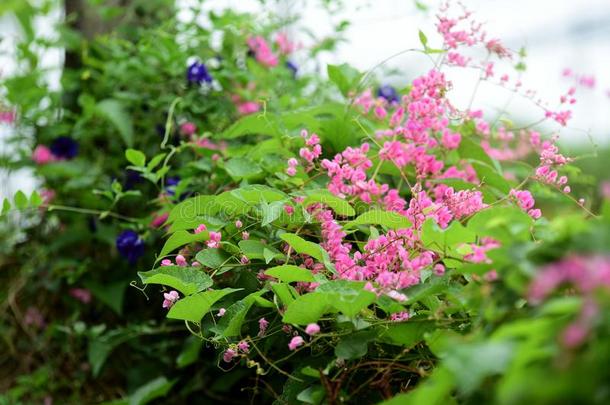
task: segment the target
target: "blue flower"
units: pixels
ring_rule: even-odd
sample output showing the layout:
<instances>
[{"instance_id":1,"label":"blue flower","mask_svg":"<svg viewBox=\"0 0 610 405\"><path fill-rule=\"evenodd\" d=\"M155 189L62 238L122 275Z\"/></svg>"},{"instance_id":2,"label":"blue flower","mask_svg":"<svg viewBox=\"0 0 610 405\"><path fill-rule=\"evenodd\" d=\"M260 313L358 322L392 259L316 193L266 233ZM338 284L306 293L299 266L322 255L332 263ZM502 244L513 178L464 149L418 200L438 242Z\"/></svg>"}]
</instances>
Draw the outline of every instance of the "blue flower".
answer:
<instances>
[{"instance_id":1,"label":"blue flower","mask_svg":"<svg viewBox=\"0 0 610 405\"><path fill-rule=\"evenodd\" d=\"M166 191L168 194L173 196L175 193L175 189L178 184L180 181L180 177L178 176L174 176L170 177L167 177L165 181Z\"/></svg>"},{"instance_id":2,"label":"blue flower","mask_svg":"<svg viewBox=\"0 0 610 405\"><path fill-rule=\"evenodd\" d=\"M50 150L55 157L59 159L64 159L68 160L74 158L78 154L79 146L78 142L70 137L66 136L61 136L54 139L50 146Z\"/></svg>"},{"instance_id":3,"label":"blue flower","mask_svg":"<svg viewBox=\"0 0 610 405\"><path fill-rule=\"evenodd\" d=\"M188 67L187 72L187 79L189 83L197 84L201 84L204 82L211 83L213 79L208 71L206 66L202 63L196 61Z\"/></svg>"},{"instance_id":4,"label":"blue flower","mask_svg":"<svg viewBox=\"0 0 610 405\"><path fill-rule=\"evenodd\" d=\"M125 169L125 177L124 188L127 190L132 189L134 188L136 184L142 183L144 179L143 178L140 173L134 170L129 169Z\"/></svg>"},{"instance_id":5,"label":"blue flower","mask_svg":"<svg viewBox=\"0 0 610 405\"><path fill-rule=\"evenodd\" d=\"M144 254L144 242L135 231L131 230L126 230L117 236L116 241L116 245L117 249L121 255L127 259L132 264L136 262L138 258Z\"/></svg>"},{"instance_id":6,"label":"blue flower","mask_svg":"<svg viewBox=\"0 0 610 405\"><path fill-rule=\"evenodd\" d=\"M286 61L286 62L285 66L290 70L292 71L293 77L297 77L296 76L298 70L298 67L294 62L290 61Z\"/></svg>"},{"instance_id":7,"label":"blue flower","mask_svg":"<svg viewBox=\"0 0 610 405\"><path fill-rule=\"evenodd\" d=\"M399 96L395 88L389 85L384 85L380 87L379 88L377 92L377 96L385 99L389 102L398 102L399 100Z\"/></svg>"}]
</instances>

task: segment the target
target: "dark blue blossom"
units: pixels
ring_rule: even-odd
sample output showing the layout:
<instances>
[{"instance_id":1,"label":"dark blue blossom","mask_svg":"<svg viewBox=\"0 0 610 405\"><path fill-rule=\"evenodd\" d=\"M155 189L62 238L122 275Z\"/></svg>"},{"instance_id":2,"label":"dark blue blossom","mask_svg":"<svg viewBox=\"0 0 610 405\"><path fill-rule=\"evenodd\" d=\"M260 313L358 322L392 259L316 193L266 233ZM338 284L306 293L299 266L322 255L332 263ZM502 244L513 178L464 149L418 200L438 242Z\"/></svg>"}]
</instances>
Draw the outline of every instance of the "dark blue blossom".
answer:
<instances>
[{"instance_id":1,"label":"dark blue blossom","mask_svg":"<svg viewBox=\"0 0 610 405\"><path fill-rule=\"evenodd\" d=\"M142 183L144 179L143 178L140 173L134 170L129 169L125 169L125 174L124 189L129 190L134 188L136 184Z\"/></svg>"},{"instance_id":2,"label":"dark blue blossom","mask_svg":"<svg viewBox=\"0 0 610 405\"><path fill-rule=\"evenodd\" d=\"M389 85L384 85L380 87L379 88L377 92L377 96L383 98L390 103L399 101L399 96L395 88Z\"/></svg>"},{"instance_id":3,"label":"dark blue blossom","mask_svg":"<svg viewBox=\"0 0 610 405\"><path fill-rule=\"evenodd\" d=\"M176 187L180 181L180 177L178 176L172 176L165 179L165 186L166 191L168 194L174 196Z\"/></svg>"},{"instance_id":4,"label":"dark blue blossom","mask_svg":"<svg viewBox=\"0 0 610 405\"><path fill-rule=\"evenodd\" d=\"M144 253L144 242L135 231L131 230L126 230L117 236L116 241L116 246L119 253L131 263L135 263L139 257L141 257Z\"/></svg>"},{"instance_id":5,"label":"dark blue blossom","mask_svg":"<svg viewBox=\"0 0 610 405\"><path fill-rule=\"evenodd\" d=\"M54 139L50 146L50 150L55 157L59 159L64 159L68 160L74 158L78 154L79 146L78 142L70 137L66 136L61 136Z\"/></svg>"},{"instance_id":6,"label":"dark blue blossom","mask_svg":"<svg viewBox=\"0 0 610 405\"><path fill-rule=\"evenodd\" d=\"M294 62L290 61L286 61L286 62L285 66L291 71L293 75L295 78L298 70L298 67Z\"/></svg>"},{"instance_id":7,"label":"dark blue blossom","mask_svg":"<svg viewBox=\"0 0 610 405\"><path fill-rule=\"evenodd\" d=\"M213 79L208 70L206 66L202 63L196 61L189 66L187 70L187 79L189 83L197 84L201 84L204 82L211 83Z\"/></svg>"}]
</instances>

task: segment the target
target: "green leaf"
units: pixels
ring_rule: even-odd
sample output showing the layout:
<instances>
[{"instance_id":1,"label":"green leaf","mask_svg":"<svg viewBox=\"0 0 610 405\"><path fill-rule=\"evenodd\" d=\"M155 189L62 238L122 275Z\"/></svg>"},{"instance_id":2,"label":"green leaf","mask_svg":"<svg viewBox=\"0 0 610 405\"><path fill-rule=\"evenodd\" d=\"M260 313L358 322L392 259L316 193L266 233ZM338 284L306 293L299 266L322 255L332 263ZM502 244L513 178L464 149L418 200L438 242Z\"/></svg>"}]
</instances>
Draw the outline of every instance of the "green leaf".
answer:
<instances>
[{"instance_id":1,"label":"green leaf","mask_svg":"<svg viewBox=\"0 0 610 405\"><path fill-rule=\"evenodd\" d=\"M214 284L212 280L201 268L193 267L171 266L162 266L153 270L145 272L138 272L138 274L144 284L159 284L168 286L179 291L184 295L188 295L202 291Z\"/></svg>"},{"instance_id":2,"label":"green leaf","mask_svg":"<svg viewBox=\"0 0 610 405\"><path fill-rule=\"evenodd\" d=\"M353 317L374 302L376 298L375 293L363 289L363 283L359 282L352 282L344 280L337 280L322 284L316 289L316 292L323 293L327 298L328 303L345 315L349 317Z\"/></svg>"},{"instance_id":3,"label":"green leaf","mask_svg":"<svg viewBox=\"0 0 610 405\"><path fill-rule=\"evenodd\" d=\"M284 212L284 207L285 203L281 201L276 201L269 204L263 203L262 207L262 211L263 217L261 223L262 227L267 225L270 224L276 220L281 217Z\"/></svg>"},{"instance_id":4,"label":"green leaf","mask_svg":"<svg viewBox=\"0 0 610 405\"><path fill-rule=\"evenodd\" d=\"M360 72L347 64L335 65L328 64L327 67L327 73L329 78L339 89L344 96L348 96L347 95L351 89L352 90L356 88L361 77L362 76Z\"/></svg>"},{"instance_id":5,"label":"green leaf","mask_svg":"<svg viewBox=\"0 0 610 405\"><path fill-rule=\"evenodd\" d=\"M317 192L308 195L303 202L303 206L307 207L309 205L315 203L322 203L326 205L332 209L336 214L346 216L351 216L355 215L355 211L346 200L340 198L333 195L328 192Z\"/></svg>"},{"instance_id":6,"label":"green leaf","mask_svg":"<svg viewBox=\"0 0 610 405\"><path fill-rule=\"evenodd\" d=\"M133 142L133 125L130 114L129 114L124 106L120 101L113 99L106 99L98 102L95 108L97 114L111 122L116 128L127 146L132 148Z\"/></svg>"},{"instance_id":7,"label":"green leaf","mask_svg":"<svg viewBox=\"0 0 610 405\"><path fill-rule=\"evenodd\" d=\"M457 150L459 154L462 159L466 159L478 161L482 162L492 167L496 167L495 166L494 162L480 145L467 137L463 137Z\"/></svg>"},{"instance_id":8,"label":"green leaf","mask_svg":"<svg viewBox=\"0 0 610 405\"><path fill-rule=\"evenodd\" d=\"M173 222L179 219L189 219L208 214L213 216L218 211L215 204L216 196L201 195L201 196L192 197L185 200L176 205L171 211L168 218L168 222Z\"/></svg>"},{"instance_id":9,"label":"green leaf","mask_svg":"<svg viewBox=\"0 0 610 405\"><path fill-rule=\"evenodd\" d=\"M219 135L219 138L237 138L245 135L260 134L275 136L281 136L282 132L278 128L271 118L270 115L264 116L260 114L250 114L239 119L232 125Z\"/></svg>"},{"instance_id":10,"label":"green leaf","mask_svg":"<svg viewBox=\"0 0 610 405\"><path fill-rule=\"evenodd\" d=\"M407 218L395 212L376 209L365 212L352 221L348 222L344 227L346 229L359 225L366 224L372 224L381 225L389 229L397 230L398 229L410 228L412 224Z\"/></svg>"},{"instance_id":11,"label":"green leaf","mask_svg":"<svg viewBox=\"0 0 610 405\"><path fill-rule=\"evenodd\" d=\"M198 234L191 233L184 230L179 230L174 233L168 238L163 247L159 255L157 260L162 258L171 252L178 248L191 243L199 241L205 241L209 239L209 233L205 231Z\"/></svg>"},{"instance_id":12,"label":"green leaf","mask_svg":"<svg viewBox=\"0 0 610 405\"><path fill-rule=\"evenodd\" d=\"M419 30L419 32L418 33L420 42L424 48L425 49L429 48L427 46L428 40L426 36L423 31Z\"/></svg>"},{"instance_id":13,"label":"green leaf","mask_svg":"<svg viewBox=\"0 0 610 405\"><path fill-rule=\"evenodd\" d=\"M207 248L202 250L196 254L195 259L204 266L209 268L216 269L220 267L227 262L230 256L220 249L216 248Z\"/></svg>"},{"instance_id":14,"label":"green leaf","mask_svg":"<svg viewBox=\"0 0 610 405\"><path fill-rule=\"evenodd\" d=\"M129 405L143 405L148 403L157 398L163 397L167 395L174 384L175 384L176 380L169 381L163 376L150 381L136 390L129 398Z\"/></svg>"},{"instance_id":15,"label":"green leaf","mask_svg":"<svg viewBox=\"0 0 610 405\"><path fill-rule=\"evenodd\" d=\"M285 306L287 306L294 302L298 295L294 289L288 284L284 283L271 283L271 287L274 293L280 300Z\"/></svg>"},{"instance_id":16,"label":"green leaf","mask_svg":"<svg viewBox=\"0 0 610 405\"><path fill-rule=\"evenodd\" d=\"M39 193L35 191L31 194L31 195L29 199L29 205L32 207L39 207L41 204L42 206L43 201Z\"/></svg>"},{"instance_id":17,"label":"green leaf","mask_svg":"<svg viewBox=\"0 0 610 405\"><path fill-rule=\"evenodd\" d=\"M310 270L302 268L297 266L291 265L281 265L266 270L265 274L276 278L283 282L289 283L292 282L314 282L316 281L313 275Z\"/></svg>"},{"instance_id":18,"label":"green leaf","mask_svg":"<svg viewBox=\"0 0 610 405\"><path fill-rule=\"evenodd\" d=\"M420 383L412 390L406 393L398 395L390 399L379 404L380 405L419 405L423 404L430 405L452 405L458 403L450 396L454 388L454 379L451 373L445 367L441 366L434 369L430 376Z\"/></svg>"},{"instance_id":19,"label":"green leaf","mask_svg":"<svg viewBox=\"0 0 610 405\"><path fill-rule=\"evenodd\" d=\"M453 251L463 244L474 242L477 236L471 231L466 228L457 221L452 221L450 225L445 229L441 229L431 217L424 222L422 228L421 239L427 249L433 250L437 252L445 253L450 250Z\"/></svg>"},{"instance_id":20,"label":"green leaf","mask_svg":"<svg viewBox=\"0 0 610 405\"><path fill-rule=\"evenodd\" d=\"M298 253L302 254L306 254L316 259L321 262L325 261L328 255L321 246L312 242L304 240L296 234L288 233L284 233L279 237L286 242Z\"/></svg>"},{"instance_id":21,"label":"green leaf","mask_svg":"<svg viewBox=\"0 0 610 405\"><path fill-rule=\"evenodd\" d=\"M125 296L125 290L129 284L125 280L120 281L101 283L90 281L84 283L85 287L91 291L95 297L97 299L108 306L118 314L122 316L123 310L123 304Z\"/></svg>"},{"instance_id":22,"label":"green leaf","mask_svg":"<svg viewBox=\"0 0 610 405\"><path fill-rule=\"evenodd\" d=\"M5 215L7 213L11 210L11 204L8 198L4 198L3 202L1 215Z\"/></svg>"},{"instance_id":23,"label":"green leaf","mask_svg":"<svg viewBox=\"0 0 610 405\"><path fill-rule=\"evenodd\" d=\"M262 168L258 164L254 162L249 159L242 157L237 157L231 159L225 163L224 167L228 174L235 179L250 178L254 177L262 173Z\"/></svg>"},{"instance_id":24,"label":"green leaf","mask_svg":"<svg viewBox=\"0 0 610 405\"><path fill-rule=\"evenodd\" d=\"M492 167L486 164L477 162L472 162L472 165L475 170L477 174L478 179L483 183L498 190L503 194L507 194L510 192L511 186L509 182Z\"/></svg>"},{"instance_id":25,"label":"green leaf","mask_svg":"<svg viewBox=\"0 0 610 405\"><path fill-rule=\"evenodd\" d=\"M320 292L313 292L300 296L289 305L283 316L283 322L292 324L305 325L316 322L322 317L322 315L330 310L330 306L328 302L328 295Z\"/></svg>"},{"instance_id":26,"label":"green leaf","mask_svg":"<svg viewBox=\"0 0 610 405\"><path fill-rule=\"evenodd\" d=\"M215 302L227 295L242 289L225 288L221 290L210 290L191 295L180 299L176 301L167 314L167 318L174 319L187 320L192 322L199 323L203 317L210 309Z\"/></svg>"},{"instance_id":27,"label":"green leaf","mask_svg":"<svg viewBox=\"0 0 610 405\"><path fill-rule=\"evenodd\" d=\"M278 250L271 246L263 243L257 240L247 239L249 240L241 240L238 245L242 252L248 259L253 260L261 260L265 259L265 250L269 251L273 256L273 258L278 257L284 257Z\"/></svg>"},{"instance_id":28,"label":"green leaf","mask_svg":"<svg viewBox=\"0 0 610 405\"><path fill-rule=\"evenodd\" d=\"M125 156L127 160L135 166L142 167L145 165L146 161L146 157L144 153L138 150L132 149L127 149L125 152Z\"/></svg>"},{"instance_id":29,"label":"green leaf","mask_svg":"<svg viewBox=\"0 0 610 405\"><path fill-rule=\"evenodd\" d=\"M435 326L434 321L430 321L418 319L415 319L414 322L402 322L390 325L389 325L387 329L380 333L379 340L389 343L402 346L409 348L414 346L422 341L426 332L434 330Z\"/></svg>"},{"instance_id":30,"label":"green leaf","mask_svg":"<svg viewBox=\"0 0 610 405\"><path fill-rule=\"evenodd\" d=\"M124 342L129 340L130 336L128 332L123 330L117 329L102 335L94 337L90 339L87 352L88 360L91 365L92 376L97 377L111 352L118 346Z\"/></svg>"},{"instance_id":31,"label":"green leaf","mask_svg":"<svg viewBox=\"0 0 610 405\"><path fill-rule=\"evenodd\" d=\"M240 335L243 323L248 312L252 306L260 296L267 292L267 290L260 290L247 296L241 300L236 302L229 307L215 329L217 329L219 334L225 337L231 337Z\"/></svg>"},{"instance_id":32,"label":"green leaf","mask_svg":"<svg viewBox=\"0 0 610 405\"><path fill-rule=\"evenodd\" d=\"M368 343L376 338L377 334L377 330L364 330L342 337L341 339L335 348L335 355L339 358L350 360L363 357L368 352Z\"/></svg>"},{"instance_id":33,"label":"green leaf","mask_svg":"<svg viewBox=\"0 0 610 405\"><path fill-rule=\"evenodd\" d=\"M20 190L18 191L17 191L14 197L14 202L16 207L21 210L22 209L26 208L28 205L28 199L24 193Z\"/></svg>"},{"instance_id":34,"label":"green leaf","mask_svg":"<svg viewBox=\"0 0 610 405\"><path fill-rule=\"evenodd\" d=\"M199 356L202 347L202 343L201 339L195 336L191 336L186 339L181 352L176 359L176 364L179 369L195 363Z\"/></svg>"}]
</instances>

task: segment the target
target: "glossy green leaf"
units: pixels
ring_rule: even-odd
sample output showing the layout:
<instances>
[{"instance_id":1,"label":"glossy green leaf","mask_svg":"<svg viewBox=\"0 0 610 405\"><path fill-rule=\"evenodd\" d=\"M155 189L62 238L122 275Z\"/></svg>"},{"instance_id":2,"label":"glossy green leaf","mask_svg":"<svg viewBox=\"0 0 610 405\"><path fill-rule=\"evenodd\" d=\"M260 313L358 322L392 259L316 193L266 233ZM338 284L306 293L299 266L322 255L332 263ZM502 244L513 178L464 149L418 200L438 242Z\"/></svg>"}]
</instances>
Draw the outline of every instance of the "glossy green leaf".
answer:
<instances>
[{"instance_id":1,"label":"glossy green leaf","mask_svg":"<svg viewBox=\"0 0 610 405\"><path fill-rule=\"evenodd\" d=\"M283 282L289 283L294 282L314 282L316 281L313 275L310 270L300 267L292 265L281 265L266 270L265 273L266 275L271 276L278 279Z\"/></svg>"},{"instance_id":2,"label":"glossy green leaf","mask_svg":"<svg viewBox=\"0 0 610 405\"><path fill-rule=\"evenodd\" d=\"M177 290L183 294L188 295L205 290L213 284L212 280L201 268L195 267L169 266L162 266L153 270L145 272L137 272L140 278L144 284L159 284L167 286Z\"/></svg>"},{"instance_id":3,"label":"glossy green leaf","mask_svg":"<svg viewBox=\"0 0 610 405\"><path fill-rule=\"evenodd\" d=\"M221 290L210 290L194 294L180 299L172 306L167 315L168 318L173 319L187 320L193 322L199 323L203 317L210 309L215 302L227 295L242 289L225 288Z\"/></svg>"}]
</instances>

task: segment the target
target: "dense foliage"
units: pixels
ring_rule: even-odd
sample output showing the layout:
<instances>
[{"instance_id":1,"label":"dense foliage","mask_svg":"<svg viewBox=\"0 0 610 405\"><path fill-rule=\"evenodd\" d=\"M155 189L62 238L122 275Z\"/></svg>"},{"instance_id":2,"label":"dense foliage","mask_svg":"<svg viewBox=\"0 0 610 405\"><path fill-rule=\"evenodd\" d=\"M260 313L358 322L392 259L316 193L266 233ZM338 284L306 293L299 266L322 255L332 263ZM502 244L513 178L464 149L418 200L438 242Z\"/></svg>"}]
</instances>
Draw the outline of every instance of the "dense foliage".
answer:
<instances>
[{"instance_id":1,"label":"dense foliage","mask_svg":"<svg viewBox=\"0 0 610 405\"><path fill-rule=\"evenodd\" d=\"M36 145L32 157L48 191L5 201L6 213L32 205L45 209L33 216L27 240L7 247L9 259L21 266L8 287L13 315L2 324L12 346L16 320L31 338L23 346L40 345L38 369L21 370L23 380L12 386L5 400L39 400L47 395L53 361L46 350L58 347L79 363L86 341L88 358L81 368L69 368L75 384L90 384L89 400L124 397L114 403L143 403L166 395L164 402L198 401L331 404L342 403L607 403L610 320L604 311L610 306L610 205L598 193L559 146L556 131L568 124L577 89L569 88L552 109L521 84L525 53L512 51L487 35L468 10L443 6L436 19L441 44L433 47L420 31L421 51L435 66L398 88L374 85L374 76L345 65L327 65L328 82L294 73L293 44L277 33L280 24L271 20L268 27L253 26L249 17L230 12L211 18L215 29L224 33L221 47L207 47L213 31L183 22L143 31L136 42L103 37L93 44L80 76L79 110L56 117L37 101L26 106L19 96L18 77L4 81L11 103L19 113L19 126L35 132ZM544 126L516 126L504 114L490 119L472 105L460 110L451 103L452 69L473 69L487 80L532 100ZM67 322L46 328L45 319L54 309L49 300L61 307L83 302L90 310L61 309ZM76 387L56 387L57 398L83 397ZM129 392L99 392L126 377ZM19 302L36 302L22 316ZM104 304L115 311L95 318ZM59 335L71 339L70 347L57 343ZM27 164L28 148L14 165ZM49 114L43 126L36 114Z\"/></svg>"}]
</instances>

